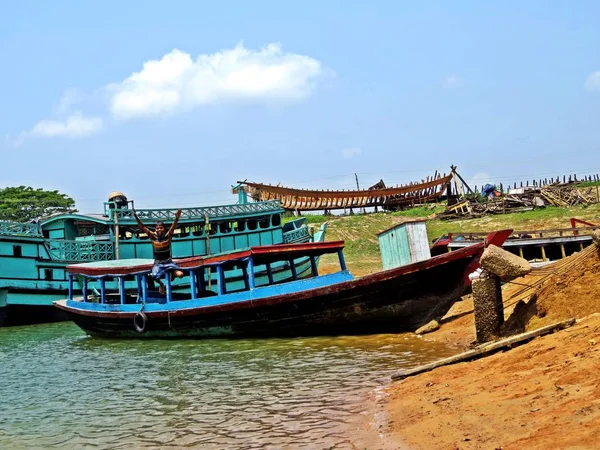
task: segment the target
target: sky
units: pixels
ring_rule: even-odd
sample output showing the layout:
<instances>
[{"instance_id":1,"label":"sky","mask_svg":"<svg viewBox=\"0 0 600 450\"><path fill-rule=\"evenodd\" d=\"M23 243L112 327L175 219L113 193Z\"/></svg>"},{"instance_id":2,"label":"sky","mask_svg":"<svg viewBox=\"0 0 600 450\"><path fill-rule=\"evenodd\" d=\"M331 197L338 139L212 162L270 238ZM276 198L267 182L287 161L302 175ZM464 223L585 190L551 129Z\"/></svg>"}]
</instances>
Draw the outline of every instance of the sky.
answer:
<instances>
[{"instance_id":1,"label":"sky","mask_svg":"<svg viewBox=\"0 0 600 450\"><path fill-rule=\"evenodd\" d=\"M111 191L120 190L139 207L185 207L236 203L230 187L241 180L308 188L354 189L357 177L362 188L383 179L388 185L417 181L455 166L472 187L489 182L503 184L573 174L600 174L600 2L592 1L349 1L128 1L38 1L0 2L0 187L24 185L58 190L72 196L81 212L99 212Z\"/></svg>"}]
</instances>

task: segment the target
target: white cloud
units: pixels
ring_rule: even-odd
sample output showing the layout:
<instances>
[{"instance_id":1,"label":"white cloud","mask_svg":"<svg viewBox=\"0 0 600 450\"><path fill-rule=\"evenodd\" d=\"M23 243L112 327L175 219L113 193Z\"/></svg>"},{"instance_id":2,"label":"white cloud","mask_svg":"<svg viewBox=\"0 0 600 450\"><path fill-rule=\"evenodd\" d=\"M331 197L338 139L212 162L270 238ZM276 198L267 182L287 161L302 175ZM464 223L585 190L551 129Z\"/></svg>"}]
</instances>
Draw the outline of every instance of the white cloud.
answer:
<instances>
[{"instance_id":1,"label":"white cloud","mask_svg":"<svg viewBox=\"0 0 600 450\"><path fill-rule=\"evenodd\" d=\"M360 154L362 149L358 148L344 148L342 151L343 158L350 159Z\"/></svg>"},{"instance_id":2,"label":"white cloud","mask_svg":"<svg viewBox=\"0 0 600 450\"><path fill-rule=\"evenodd\" d=\"M73 106L84 101L88 96L85 92L79 89L75 88L69 88L64 92L55 109L56 114L62 115L67 114L72 111Z\"/></svg>"},{"instance_id":3,"label":"white cloud","mask_svg":"<svg viewBox=\"0 0 600 450\"><path fill-rule=\"evenodd\" d=\"M96 117L86 117L79 113L75 113L66 118L64 121L54 120L43 120L37 123L31 130L29 134L33 136L46 137L62 137L75 138L87 136L101 131L103 124L102 118Z\"/></svg>"},{"instance_id":4,"label":"white cloud","mask_svg":"<svg viewBox=\"0 0 600 450\"><path fill-rule=\"evenodd\" d=\"M463 84L463 80L459 77L454 75L446 77L443 81L442 86L445 88L455 88L460 86Z\"/></svg>"},{"instance_id":5,"label":"white cloud","mask_svg":"<svg viewBox=\"0 0 600 450\"><path fill-rule=\"evenodd\" d=\"M594 91L600 91L600 71L596 71L596 72L591 73L588 77L585 83L585 87L587 90Z\"/></svg>"},{"instance_id":6,"label":"white cloud","mask_svg":"<svg viewBox=\"0 0 600 450\"><path fill-rule=\"evenodd\" d=\"M317 77L323 74L324 70L320 62L308 56L291 53L283 53L279 44L271 44L259 50L250 50L240 44L234 48L210 54L203 54L193 60L191 55L176 49L157 60L147 61L139 72L134 73L123 81L107 86L111 95L110 104L111 114L118 119L127 119L136 117L166 115L184 109L226 101L237 100L286 101L303 99L311 95Z\"/></svg>"},{"instance_id":7,"label":"white cloud","mask_svg":"<svg viewBox=\"0 0 600 450\"><path fill-rule=\"evenodd\" d=\"M79 138L91 135L97 133L103 129L103 119L99 117L85 117L79 111L67 117L65 120L44 120L40 121L30 130L21 132L16 138L12 139L13 146L18 147L28 138L32 137L45 138Z\"/></svg>"}]
</instances>

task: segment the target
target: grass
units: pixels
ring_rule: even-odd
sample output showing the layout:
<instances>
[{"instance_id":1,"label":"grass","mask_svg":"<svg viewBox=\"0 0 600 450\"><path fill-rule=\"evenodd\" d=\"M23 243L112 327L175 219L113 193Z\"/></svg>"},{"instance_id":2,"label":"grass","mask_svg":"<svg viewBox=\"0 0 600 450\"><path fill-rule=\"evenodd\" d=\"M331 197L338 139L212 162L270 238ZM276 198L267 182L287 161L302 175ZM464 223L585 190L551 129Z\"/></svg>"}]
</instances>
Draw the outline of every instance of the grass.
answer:
<instances>
[{"instance_id":1,"label":"grass","mask_svg":"<svg viewBox=\"0 0 600 450\"><path fill-rule=\"evenodd\" d=\"M600 186L600 181L585 181L578 184L578 187L581 188L593 187Z\"/></svg>"},{"instance_id":2,"label":"grass","mask_svg":"<svg viewBox=\"0 0 600 450\"><path fill-rule=\"evenodd\" d=\"M326 240L345 240L345 255L348 267L356 275L362 275L382 270L377 234L397 224L408 220L423 219L427 222L428 237L430 241L449 232L489 232L508 228L519 231L528 231L570 227L569 218L574 217L594 223L600 224L600 203L588 206L576 206L568 208L551 207L530 211L497 215L484 216L479 218L448 221L443 221L434 217L434 213L445 210L444 205L433 205L390 213L359 214L343 216L310 216L309 224L315 225L328 222ZM338 260L332 256L322 258L320 265L324 273L334 270Z\"/></svg>"}]
</instances>

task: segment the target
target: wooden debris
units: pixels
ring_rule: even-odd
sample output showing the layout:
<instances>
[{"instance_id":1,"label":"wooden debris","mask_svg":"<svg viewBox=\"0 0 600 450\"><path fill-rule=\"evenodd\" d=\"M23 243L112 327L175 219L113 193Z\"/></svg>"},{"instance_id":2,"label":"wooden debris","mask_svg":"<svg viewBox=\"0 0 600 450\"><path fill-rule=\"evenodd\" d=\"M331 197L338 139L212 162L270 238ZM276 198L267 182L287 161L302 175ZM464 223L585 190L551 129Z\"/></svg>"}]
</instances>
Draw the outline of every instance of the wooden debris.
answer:
<instances>
[{"instance_id":1,"label":"wooden debris","mask_svg":"<svg viewBox=\"0 0 600 450\"><path fill-rule=\"evenodd\" d=\"M512 348L513 346L522 344L532 339L543 335L552 333L574 325L576 321L575 317L567 320L553 324L528 332L524 333L505 339L490 344L486 344L475 349L425 365L411 369L400 371L391 376L392 380L401 380L411 376L430 371L436 368L443 366L471 360L486 356L505 348Z\"/></svg>"},{"instance_id":2,"label":"wooden debris","mask_svg":"<svg viewBox=\"0 0 600 450\"><path fill-rule=\"evenodd\" d=\"M447 210L437 216L441 219L450 219L462 217L476 217L484 215L524 211L540 208L550 205L561 207L565 207L583 204L584 205L595 203L599 201L594 196L591 188L584 190L577 187L578 183L569 183L563 184L552 184L544 186L530 186L522 189L523 193L510 193L501 195L490 200L475 199L470 197L454 205L448 207Z\"/></svg>"},{"instance_id":3,"label":"wooden debris","mask_svg":"<svg viewBox=\"0 0 600 450\"><path fill-rule=\"evenodd\" d=\"M440 326L438 322L439 321L433 320L419 328L415 331L415 334L420 335L432 332L437 330L441 327Z\"/></svg>"}]
</instances>

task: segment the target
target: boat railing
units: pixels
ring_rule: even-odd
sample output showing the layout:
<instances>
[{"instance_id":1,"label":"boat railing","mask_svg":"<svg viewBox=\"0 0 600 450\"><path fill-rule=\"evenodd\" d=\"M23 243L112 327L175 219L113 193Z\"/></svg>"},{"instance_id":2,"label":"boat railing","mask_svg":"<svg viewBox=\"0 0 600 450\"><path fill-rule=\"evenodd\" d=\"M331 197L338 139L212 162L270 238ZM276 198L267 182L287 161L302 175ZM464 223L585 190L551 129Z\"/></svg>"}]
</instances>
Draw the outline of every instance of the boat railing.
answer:
<instances>
[{"instance_id":1,"label":"boat railing","mask_svg":"<svg viewBox=\"0 0 600 450\"><path fill-rule=\"evenodd\" d=\"M262 249L262 258L255 262L255 256L244 255L233 258L223 259L225 254L213 256L214 262L207 263L202 259L193 259L199 263L188 266L180 261L180 270L189 281L189 293L174 293L170 274L166 273L162 281L165 287L165 294L157 297L157 292L150 287L151 269L147 268L126 273L119 273L114 269L97 275L71 271L69 273L69 300L74 300L74 279L81 275L82 298L84 302L95 302L106 303L109 296L117 303L126 304L128 298L133 298L136 303L168 303L174 300L193 300L216 295L222 295L237 292L241 289L230 291L227 286L225 272L234 267L240 267L243 274L243 291L253 290L258 287L256 277L255 271L257 266L264 266L267 272L268 286L276 284L273 273L272 264L283 261L288 263L292 281L296 281L300 278L294 261L300 258L308 257L311 265L311 277L319 277L317 261L321 254L335 253L339 256L340 272L346 272L347 268L342 250L343 246L334 242L332 247L324 249L321 253L317 254L298 252L294 254L281 254L279 246L258 247ZM132 275L137 285L137 293L132 296L127 294L125 278ZM108 280L116 282L118 294L109 292L106 285ZM99 284L99 295L89 295L93 290L90 285L91 281Z\"/></svg>"},{"instance_id":2,"label":"boat railing","mask_svg":"<svg viewBox=\"0 0 600 450\"><path fill-rule=\"evenodd\" d=\"M0 235L8 235L29 236L33 236L38 237L42 235L39 225L35 223L27 223L7 221L0 221Z\"/></svg>"},{"instance_id":3,"label":"boat railing","mask_svg":"<svg viewBox=\"0 0 600 450\"><path fill-rule=\"evenodd\" d=\"M600 229L600 226L594 226L549 229L513 231L510 238L533 238L537 237L541 238L555 236L563 237L563 236L571 234L576 236L582 234L590 234L595 230ZM460 237L464 238L466 240L482 240L490 233L486 232L454 232L447 235L455 240Z\"/></svg>"},{"instance_id":4,"label":"boat railing","mask_svg":"<svg viewBox=\"0 0 600 450\"><path fill-rule=\"evenodd\" d=\"M310 236L309 230L307 226L306 227L294 229L290 231L283 232L283 243L292 243L306 240L306 238Z\"/></svg>"},{"instance_id":5,"label":"boat railing","mask_svg":"<svg viewBox=\"0 0 600 450\"><path fill-rule=\"evenodd\" d=\"M195 219L208 217L210 218L235 216L259 213L270 213L282 211L280 200L272 200L270 201L258 202L243 204L224 205L203 207L181 208L182 212L181 219ZM173 221L179 208L170 208L168 209L142 209L136 210L137 215L143 220L154 220ZM104 215L112 219L116 216L120 219L134 219L132 210L127 208L117 208L115 202L104 202Z\"/></svg>"},{"instance_id":6,"label":"boat railing","mask_svg":"<svg viewBox=\"0 0 600 450\"><path fill-rule=\"evenodd\" d=\"M69 262L82 262L105 261L114 259L114 247L113 243L92 241L74 241L51 239L46 239L45 244L52 261Z\"/></svg>"}]
</instances>

